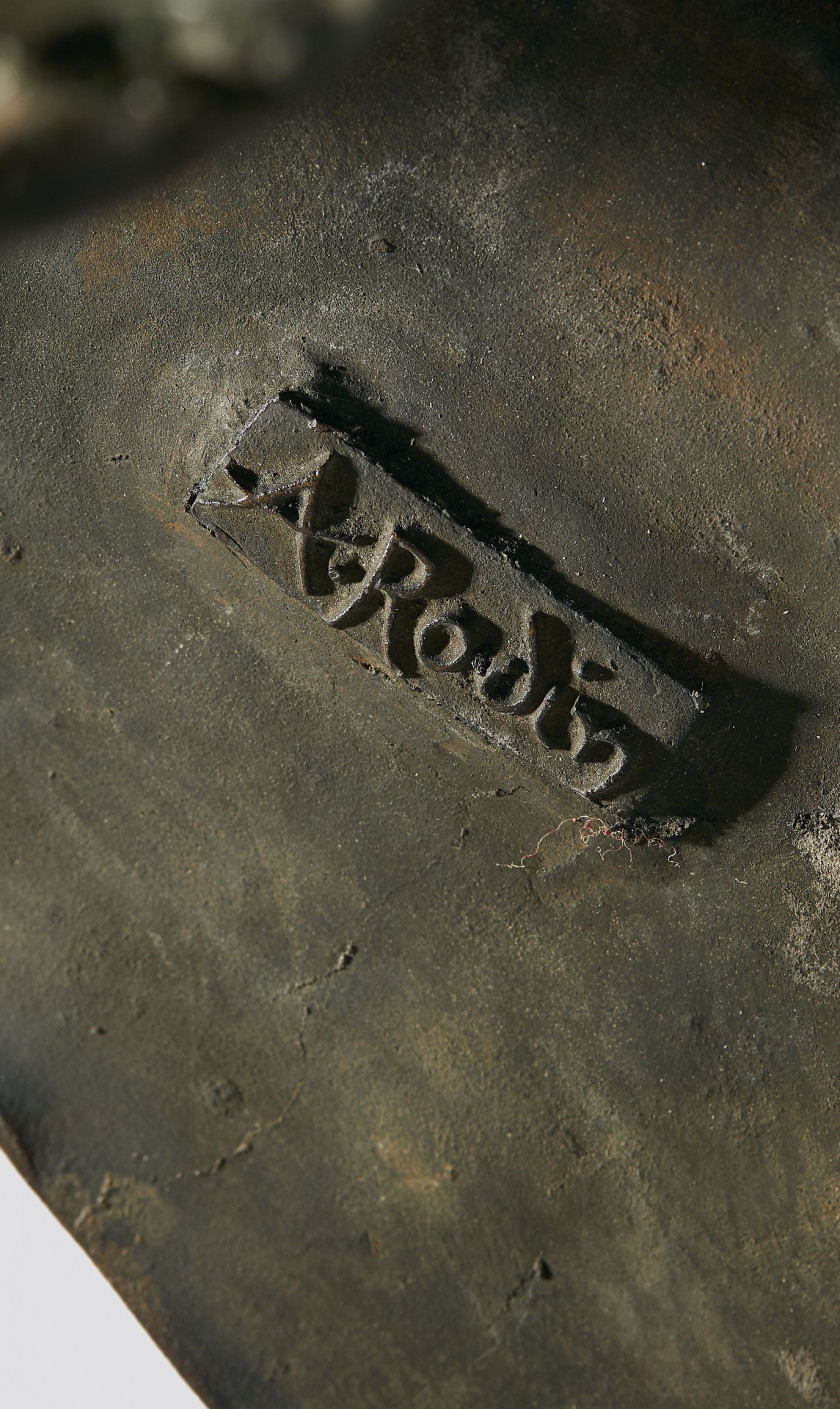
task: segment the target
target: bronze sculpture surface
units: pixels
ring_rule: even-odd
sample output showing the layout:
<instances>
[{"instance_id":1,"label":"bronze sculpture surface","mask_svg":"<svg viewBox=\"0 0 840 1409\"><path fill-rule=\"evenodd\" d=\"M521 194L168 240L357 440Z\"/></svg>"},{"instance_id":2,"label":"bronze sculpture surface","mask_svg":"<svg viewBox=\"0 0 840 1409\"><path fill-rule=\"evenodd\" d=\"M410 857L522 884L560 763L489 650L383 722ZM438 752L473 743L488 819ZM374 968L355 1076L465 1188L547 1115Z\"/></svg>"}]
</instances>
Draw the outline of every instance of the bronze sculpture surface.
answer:
<instances>
[{"instance_id":1,"label":"bronze sculpture surface","mask_svg":"<svg viewBox=\"0 0 840 1409\"><path fill-rule=\"evenodd\" d=\"M213 1406L673 1409L829 1403L840 1394L837 1334L840 807L838 772L837 241L838 21L825 4L469 3L399 11L345 71L151 191L17 235L4 249L2 425L2 767L0 1107L38 1187ZM615 766L636 741L640 762L625 796Z\"/></svg>"}]
</instances>

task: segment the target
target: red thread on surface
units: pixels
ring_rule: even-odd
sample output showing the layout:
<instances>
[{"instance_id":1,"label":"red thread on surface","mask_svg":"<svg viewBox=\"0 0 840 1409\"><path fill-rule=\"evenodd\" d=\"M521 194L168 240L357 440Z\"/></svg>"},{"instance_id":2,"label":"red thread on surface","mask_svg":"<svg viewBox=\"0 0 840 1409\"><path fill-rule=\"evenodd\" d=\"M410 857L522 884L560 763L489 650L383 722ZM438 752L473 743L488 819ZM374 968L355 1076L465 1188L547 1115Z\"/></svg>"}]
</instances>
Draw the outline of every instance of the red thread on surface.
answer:
<instances>
[{"instance_id":1,"label":"red thread on surface","mask_svg":"<svg viewBox=\"0 0 840 1409\"><path fill-rule=\"evenodd\" d=\"M580 823L579 841L584 848L599 837L617 841L618 845L604 849L600 846L595 847L603 862L609 854L627 851L632 865L633 851L628 839L628 828L623 826L612 828L602 819L587 815L563 818L557 825L543 834L533 850L521 856L519 861L514 863L496 863L502 869L526 869L525 863L539 854L544 842L559 831L564 825ZM636 844L665 848L666 842L662 836L641 833ZM678 849L672 845L667 858L669 864L678 866Z\"/></svg>"}]
</instances>

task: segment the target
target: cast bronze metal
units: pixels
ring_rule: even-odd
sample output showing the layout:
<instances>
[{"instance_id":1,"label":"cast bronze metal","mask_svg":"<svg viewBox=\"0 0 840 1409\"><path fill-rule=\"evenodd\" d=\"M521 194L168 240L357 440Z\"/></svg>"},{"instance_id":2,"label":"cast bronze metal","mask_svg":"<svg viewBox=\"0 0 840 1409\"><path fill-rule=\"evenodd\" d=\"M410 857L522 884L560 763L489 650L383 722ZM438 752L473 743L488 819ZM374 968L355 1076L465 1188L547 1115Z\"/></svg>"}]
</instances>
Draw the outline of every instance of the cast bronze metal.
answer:
<instances>
[{"instance_id":1,"label":"cast bronze metal","mask_svg":"<svg viewBox=\"0 0 840 1409\"><path fill-rule=\"evenodd\" d=\"M294 596L312 605L325 622L367 644L391 671L496 746L519 755L550 783L564 784L587 798L620 797L625 805L640 804L651 782L683 744L703 707L702 696L679 685L638 653L511 563L505 552L484 543L442 509L398 483L342 433L319 421L309 408L280 397L272 398L248 423L215 473L202 479L190 496L189 508L201 523Z\"/></svg>"},{"instance_id":2,"label":"cast bronze metal","mask_svg":"<svg viewBox=\"0 0 840 1409\"><path fill-rule=\"evenodd\" d=\"M214 1409L573 1409L673 1409L830 1404L840 1395L838 1106L840 966L838 367L838 17L826 4L464 1L399 14L349 67L164 185L6 243L2 269L0 724L0 1131L39 1190Z\"/></svg>"}]
</instances>

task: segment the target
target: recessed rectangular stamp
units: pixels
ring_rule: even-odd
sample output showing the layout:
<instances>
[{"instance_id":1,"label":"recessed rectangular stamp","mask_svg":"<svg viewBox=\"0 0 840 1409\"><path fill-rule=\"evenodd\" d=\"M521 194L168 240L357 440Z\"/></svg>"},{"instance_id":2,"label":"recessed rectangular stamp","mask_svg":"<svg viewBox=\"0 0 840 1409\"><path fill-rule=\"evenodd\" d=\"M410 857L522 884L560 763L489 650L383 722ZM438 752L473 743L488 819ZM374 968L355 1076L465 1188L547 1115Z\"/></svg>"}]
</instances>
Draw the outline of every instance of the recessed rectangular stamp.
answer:
<instances>
[{"instance_id":1,"label":"recessed rectangular stamp","mask_svg":"<svg viewBox=\"0 0 840 1409\"><path fill-rule=\"evenodd\" d=\"M362 451L352 438L280 396L269 402L245 428L215 471L195 489L188 504L197 521L295 598L309 605L325 625L347 633L383 660L391 673L500 747L513 752L548 781L562 784L590 799L635 804L671 762L694 724L701 706L700 698L610 631L567 602L434 504L410 489Z\"/></svg>"}]
</instances>

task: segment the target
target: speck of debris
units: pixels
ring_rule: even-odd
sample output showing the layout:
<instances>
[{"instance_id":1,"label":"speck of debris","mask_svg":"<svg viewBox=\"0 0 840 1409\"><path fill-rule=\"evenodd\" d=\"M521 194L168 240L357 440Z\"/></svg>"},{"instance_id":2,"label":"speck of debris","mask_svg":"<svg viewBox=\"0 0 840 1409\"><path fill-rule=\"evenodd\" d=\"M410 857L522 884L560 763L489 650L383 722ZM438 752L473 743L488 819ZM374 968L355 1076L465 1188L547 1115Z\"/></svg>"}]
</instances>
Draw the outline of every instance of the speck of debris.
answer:
<instances>
[{"instance_id":1,"label":"speck of debris","mask_svg":"<svg viewBox=\"0 0 840 1409\"><path fill-rule=\"evenodd\" d=\"M807 1404L819 1404L824 1399L824 1387L822 1381L820 1368L811 1351L804 1347L796 1351L784 1350L778 1354L779 1367L794 1390Z\"/></svg>"},{"instance_id":2,"label":"speck of debris","mask_svg":"<svg viewBox=\"0 0 840 1409\"><path fill-rule=\"evenodd\" d=\"M695 816L667 816L620 818L610 829L611 835L624 840L629 846L648 843L652 840L673 840L682 836L691 828L695 821Z\"/></svg>"},{"instance_id":3,"label":"speck of debris","mask_svg":"<svg viewBox=\"0 0 840 1409\"><path fill-rule=\"evenodd\" d=\"M203 1102L210 1110L219 1115L228 1117L241 1108L244 1103L243 1093L235 1081L228 1077L213 1077L202 1081L200 1088L200 1095Z\"/></svg>"},{"instance_id":4,"label":"speck of debris","mask_svg":"<svg viewBox=\"0 0 840 1409\"><path fill-rule=\"evenodd\" d=\"M798 813L794 819L790 830L795 847L811 864L827 895L833 900L840 900L840 817L828 812L818 811L813 813Z\"/></svg>"},{"instance_id":5,"label":"speck of debris","mask_svg":"<svg viewBox=\"0 0 840 1409\"><path fill-rule=\"evenodd\" d=\"M509 1309L515 1301L522 1296L535 1281L552 1281L553 1274L549 1265L541 1253L539 1254L530 1268L522 1275L514 1288L506 1294L505 1302Z\"/></svg>"}]
</instances>

